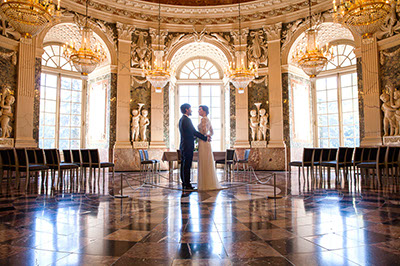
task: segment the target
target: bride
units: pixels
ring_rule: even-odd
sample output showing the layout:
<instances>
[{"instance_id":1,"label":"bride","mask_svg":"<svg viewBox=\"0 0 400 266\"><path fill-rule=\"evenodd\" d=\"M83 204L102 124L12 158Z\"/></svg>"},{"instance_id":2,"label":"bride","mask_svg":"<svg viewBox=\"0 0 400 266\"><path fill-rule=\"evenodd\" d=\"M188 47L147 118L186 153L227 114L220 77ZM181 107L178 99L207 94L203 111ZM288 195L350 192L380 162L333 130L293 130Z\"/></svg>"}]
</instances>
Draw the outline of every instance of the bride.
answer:
<instances>
[{"instance_id":1,"label":"bride","mask_svg":"<svg viewBox=\"0 0 400 266\"><path fill-rule=\"evenodd\" d=\"M214 158L210 142L199 140L198 153L198 190L214 190L221 189L221 186L218 181L214 164ZM209 108L204 105L199 105L199 116L201 117L201 121L198 127L199 132L205 135L213 136L213 129L210 121L207 116L209 112Z\"/></svg>"}]
</instances>

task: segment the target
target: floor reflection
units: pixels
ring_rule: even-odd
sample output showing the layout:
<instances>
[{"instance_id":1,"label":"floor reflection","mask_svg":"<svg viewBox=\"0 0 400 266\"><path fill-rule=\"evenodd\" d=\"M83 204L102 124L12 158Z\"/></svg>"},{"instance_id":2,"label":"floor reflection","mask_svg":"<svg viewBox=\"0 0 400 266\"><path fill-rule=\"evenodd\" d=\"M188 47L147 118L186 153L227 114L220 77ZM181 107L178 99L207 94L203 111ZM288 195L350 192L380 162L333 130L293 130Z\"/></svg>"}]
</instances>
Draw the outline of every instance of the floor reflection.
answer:
<instances>
[{"instance_id":1,"label":"floor reflection","mask_svg":"<svg viewBox=\"0 0 400 266\"><path fill-rule=\"evenodd\" d=\"M281 199L267 199L272 192L270 184L243 184L219 191L203 192L178 190L173 183L167 190L167 180L159 180L161 186L145 185L136 173L124 173L128 181L124 192L131 197L127 199L115 199L106 193L73 192L40 194L33 190L28 195L15 191L4 182L0 197L0 265L184 265L188 264L209 265L390 265L396 264L400 253L400 209L399 184L391 182L380 188L370 184L335 184L334 179L329 186L324 181L322 185L299 182L295 172L290 176L277 172L277 183ZM117 194L120 190L118 177L109 189ZM257 172L259 178L264 181L271 173Z\"/></svg>"}]
</instances>

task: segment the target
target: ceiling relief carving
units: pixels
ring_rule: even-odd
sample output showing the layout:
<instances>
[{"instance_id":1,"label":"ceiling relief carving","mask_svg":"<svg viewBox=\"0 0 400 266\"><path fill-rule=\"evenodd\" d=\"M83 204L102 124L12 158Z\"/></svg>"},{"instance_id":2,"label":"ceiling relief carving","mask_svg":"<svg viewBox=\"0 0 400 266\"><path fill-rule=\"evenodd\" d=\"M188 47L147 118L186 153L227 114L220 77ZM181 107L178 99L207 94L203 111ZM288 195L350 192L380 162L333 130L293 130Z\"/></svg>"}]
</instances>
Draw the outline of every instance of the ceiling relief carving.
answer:
<instances>
[{"instance_id":1,"label":"ceiling relief carving","mask_svg":"<svg viewBox=\"0 0 400 266\"><path fill-rule=\"evenodd\" d=\"M151 58L152 55L151 50L149 47L149 43L151 43L150 35L147 31L135 30L133 34L133 41L131 47L132 54L131 59L131 66L134 67L139 68L143 68L146 64L146 63L150 62Z\"/></svg>"},{"instance_id":2,"label":"ceiling relief carving","mask_svg":"<svg viewBox=\"0 0 400 266\"><path fill-rule=\"evenodd\" d=\"M237 4L231 5L214 6L209 8L207 6L197 7L170 5L161 5L161 11L162 15L161 19L161 23L184 25L200 25L237 24L238 9ZM125 19L133 19L134 23L143 22L143 24L158 23L158 4L150 2L135 0L108 0L110 1L92 2L89 3L90 9L97 11L97 14L104 13L109 14L113 17L119 16ZM308 6L308 0L268 0L264 1L260 0L250 1L241 5L242 13L242 22L247 23L260 20L270 20L274 17L284 15L301 10L305 10ZM67 0L64 5L67 9L69 8L78 10L76 4L84 5L86 0ZM313 0L313 5L321 3L322 6L331 6L330 0ZM109 20L111 16L102 16L101 19Z\"/></svg>"},{"instance_id":3,"label":"ceiling relief carving","mask_svg":"<svg viewBox=\"0 0 400 266\"><path fill-rule=\"evenodd\" d=\"M394 35L400 33L400 20L399 22L400 16L400 2L398 1L399 5L393 4L391 14L387 17L385 22L380 29L376 34L376 35L378 39L382 39L393 36Z\"/></svg>"},{"instance_id":4,"label":"ceiling relief carving","mask_svg":"<svg viewBox=\"0 0 400 266\"><path fill-rule=\"evenodd\" d=\"M2 36L6 36L5 37L17 40L20 38L20 34L14 30L14 29L4 18L0 17L0 29Z\"/></svg>"},{"instance_id":5,"label":"ceiling relief carving","mask_svg":"<svg viewBox=\"0 0 400 266\"><path fill-rule=\"evenodd\" d=\"M162 4L172 5L185 6L209 6L228 5L242 3L254 1L254 0L203 0L192 0L188 1L182 0L160 0L161 5ZM159 0L141 0L147 2L158 3Z\"/></svg>"},{"instance_id":6,"label":"ceiling relief carving","mask_svg":"<svg viewBox=\"0 0 400 266\"><path fill-rule=\"evenodd\" d=\"M257 30L255 31L250 31L249 36L250 36L248 44L248 50L247 54L249 63L250 62L254 62L255 63L260 67L266 67L268 64L268 54L267 43L265 33L263 30Z\"/></svg>"}]
</instances>

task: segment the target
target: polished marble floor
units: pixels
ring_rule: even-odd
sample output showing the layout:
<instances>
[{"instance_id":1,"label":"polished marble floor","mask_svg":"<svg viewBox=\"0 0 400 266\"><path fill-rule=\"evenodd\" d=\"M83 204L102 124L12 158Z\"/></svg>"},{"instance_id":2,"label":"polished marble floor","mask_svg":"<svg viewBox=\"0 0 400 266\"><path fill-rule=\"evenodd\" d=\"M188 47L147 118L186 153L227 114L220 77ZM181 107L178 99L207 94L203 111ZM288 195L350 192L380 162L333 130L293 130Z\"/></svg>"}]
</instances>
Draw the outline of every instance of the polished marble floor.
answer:
<instances>
[{"instance_id":1,"label":"polished marble floor","mask_svg":"<svg viewBox=\"0 0 400 266\"><path fill-rule=\"evenodd\" d=\"M114 199L108 192L119 194L121 173L116 175L116 179L98 193L82 192L44 193L33 185L28 193L19 192L3 183L0 198L0 265L396 265L400 258L400 206L399 183L389 181L383 188L375 188L372 183L362 184L344 183L337 185L333 179L329 185L299 183L296 171L290 177L285 173L276 173L278 199L273 199L273 180L270 172L256 172L257 178L250 183L246 178L236 178L223 182L224 190L207 192L180 190L175 177L165 173L145 185L137 173L123 173L124 194L131 196L125 199Z\"/></svg>"}]
</instances>

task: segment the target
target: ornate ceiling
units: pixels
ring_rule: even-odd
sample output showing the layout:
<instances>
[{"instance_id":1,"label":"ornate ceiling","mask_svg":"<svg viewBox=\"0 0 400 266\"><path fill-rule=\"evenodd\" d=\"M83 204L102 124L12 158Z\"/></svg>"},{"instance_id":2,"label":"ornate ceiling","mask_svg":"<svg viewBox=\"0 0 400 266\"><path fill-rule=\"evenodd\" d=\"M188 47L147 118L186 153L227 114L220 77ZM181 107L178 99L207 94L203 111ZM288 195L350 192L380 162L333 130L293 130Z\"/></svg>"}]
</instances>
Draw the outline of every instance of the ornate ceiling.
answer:
<instances>
[{"instance_id":1,"label":"ornate ceiling","mask_svg":"<svg viewBox=\"0 0 400 266\"><path fill-rule=\"evenodd\" d=\"M204 0L160 0L161 4L175 5L182 6L208 6L227 5L241 3L253 1L255 0ZM144 0L142 1L157 3L160 1L158 0Z\"/></svg>"},{"instance_id":2,"label":"ornate ceiling","mask_svg":"<svg viewBox=\"0 0 400 266\"><path fill-rule=\"evenodd\" d=\"M77 44L81 43L81 38L82 38L79 27L75 24L67 23L59 24L52 27L46 35L43 42L44 46L49 43L61 43L63 44L67 42L71 43L71 41ZM93 32L91 43L94 49L94 43L99 43L107 55L108 60L110 60L109 52L104 42L97 34ZM102 64L109 63L107 61Z\"/></svg>"},{"instance_id":3,"label":"ornate ceiling","mask_svg":"<svg viewBox=\"0 0 400 266\"><path fill-rule=\"evenodd\" d=\"M194 57L192 56L196 54L196 57L201 57L210 59L217 63L221 67L229 65L228 60L221 50L214 45L203 42L194 42L189 44L188 44L179 49L179 50L173 57L171 61L171 67L175 69L179 67L187 60Z\"/></svg>"},{"instance_id":4,"label":"ornate ceiling","mask_svg":"<svg viewBox=\"0 0 400 266\"><path fill-rule=\"evenodd\" d=\"M197 2L217 3L222 1L211 0L186 1L166 0L162 0L169 3L178 2L183 4L177 5L169 5L165 4L161 5L161 23L167 26L169 31L191 31L194 26L199 27L207 27L208 30L221 31L230 31L233 27L237 27L238 19L238 4L229 4L226 2L236 2L237 0L227 0L223 1L224 5L212 6L208 5L200 6ZM89 15L102 20L110 22L119 22L136 26L138 28L142 28L157 27L158 21L158 7L157 0L97 0L89 2ZM242 26L252 28L260 28L266 25L279 22L289 22L306 16L308 11L308 0L254 0L252 1L246 1L241 5L242 21ZM71 11L81 13L85 4L85 0L63 0L63 7ZM312 0L313 12L321 12L332 8L332 4L331 0ZM185 6L184 7L183 3L191 3Z\"/></svg>"},{"instance_id":5,"label":"ornate ceiling","mask_svg":"<svg viewBox=\"0 0 400 266\"><path fill-rule=\"evenodd\" d=\"M354 41L353 35L351 33L348 29L337 23L326 22L319 25L318 30L318 36L317 41L321 46L340 40ZM303 32L296 40L291 47L288 58L290 63L292 60L292 56L295 51L296 47L306 47L306 42L305 33Z\"/></svg>"}]
</instances>

